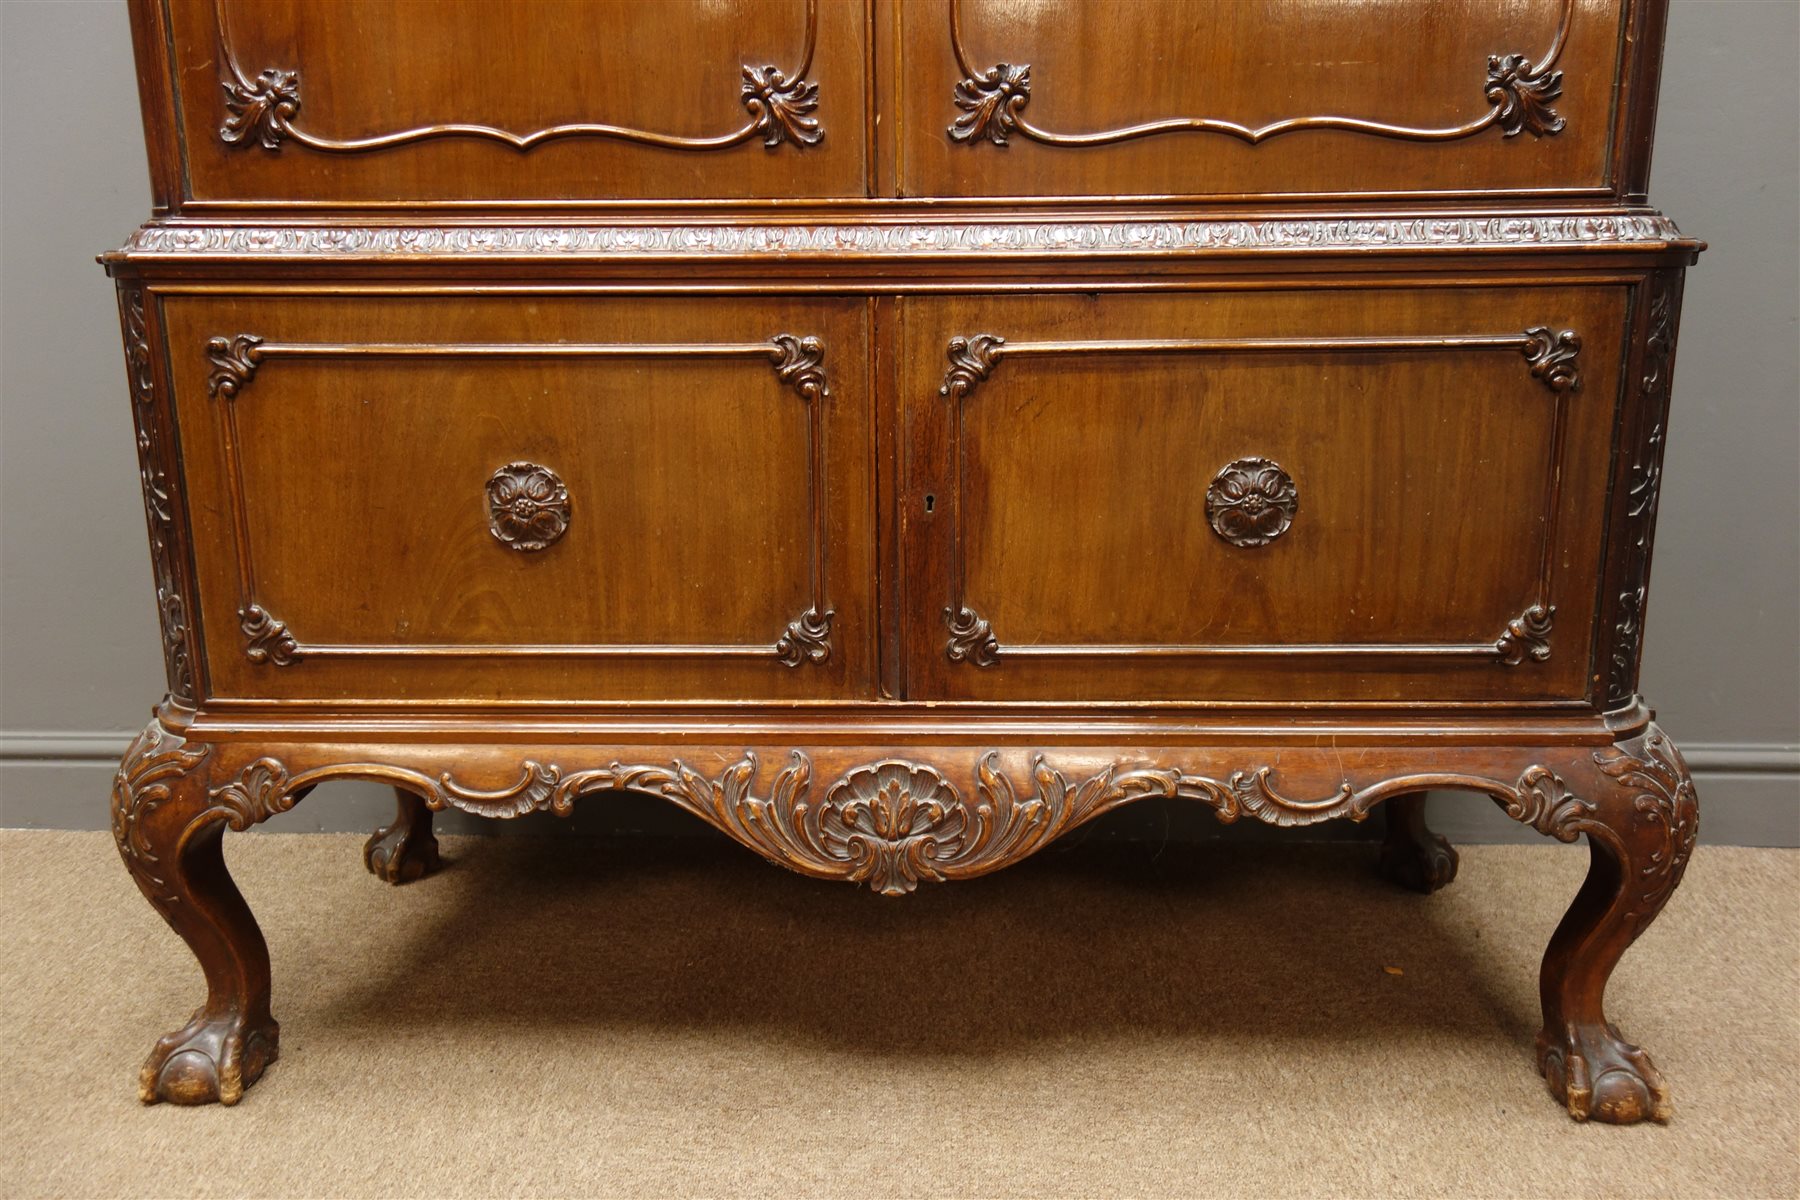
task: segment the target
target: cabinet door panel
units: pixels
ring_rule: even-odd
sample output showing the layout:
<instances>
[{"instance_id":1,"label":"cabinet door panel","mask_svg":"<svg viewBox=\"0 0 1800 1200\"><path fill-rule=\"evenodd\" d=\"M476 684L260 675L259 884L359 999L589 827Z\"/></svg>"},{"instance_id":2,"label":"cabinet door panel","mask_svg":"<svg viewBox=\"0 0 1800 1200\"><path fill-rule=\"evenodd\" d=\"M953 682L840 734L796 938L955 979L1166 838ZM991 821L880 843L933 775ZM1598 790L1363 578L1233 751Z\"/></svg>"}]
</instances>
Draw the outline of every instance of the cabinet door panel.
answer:
<instances>
[{"instance_id":1,"label":"cabinet door panel","mask_svg":"<svg viewBox=\"0 0 1800 1200\"><path fill-rule=\"evenodd\" d=\"M1608 351L1623 334L1625 289L1622 287L1338 289L1302 293L921 301L908 307L903 366L909 444L902 512L908 558L906 610L909 694L921 698L1280 702L1577 701L1587 693L1590 633L1617 379Z\"/></svg>"},{"instance_id":2,"label":"cabinet door panel","mask_svg":"<svg viewBox=\"0 0 1800 1200\"><path fill-rule=\"evenodd\" d=\"M1614 183L1609 163L1619 116L1633 86L1621 51L1632 8L1621 0L1450 0L1341 3L1336 0L917 0L901 5L903 181L907 195L1201 197L1605 192Z\"/></svg>"},{"instance_id":3,"label":"cabinet door panel","mask_svg":"<svg viewBox=\"0 0 1800 1200\"><path fill-rule=\"evenodd\" d=\"M166 5L165 20L177 64L178 134L188 199L201 202L348 205L856 196L864 193L865 87L863 8L830 0L545 0L500 4L471 0L142 0Z\"/></svg>"},{"instance_id":4,"label":"cabinet door panel","mask_svg":"<svg viewBox=\"0 0 1800 1200\"><path fill-rule=\"evenodd\" d=\"M873 643L868 399L863 392L867 308L857 301L395 298L328 300L175 297L165 302L182 445L198 542L202 624L212 693L221 697L532 700L862 696L871 690Z\"/></svg>"}]
</instances>

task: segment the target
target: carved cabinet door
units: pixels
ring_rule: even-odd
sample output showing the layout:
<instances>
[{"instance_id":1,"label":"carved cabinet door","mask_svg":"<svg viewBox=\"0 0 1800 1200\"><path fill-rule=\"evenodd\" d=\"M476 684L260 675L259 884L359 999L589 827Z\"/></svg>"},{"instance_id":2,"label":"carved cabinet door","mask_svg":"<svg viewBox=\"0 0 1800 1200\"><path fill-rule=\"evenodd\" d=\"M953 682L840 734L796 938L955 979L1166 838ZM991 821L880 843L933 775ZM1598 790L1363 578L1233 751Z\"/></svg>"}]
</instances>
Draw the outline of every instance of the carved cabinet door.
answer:
<instances>
[{"instance_id":1,"label":"carved cabinet door","mask_svg":"<svg viewBox=\"0 0 1800 1200\"><path fill-rule=\"evenodd\" d=\"M1655 5L1613 0L1443 0L1373 5L1332 0L912 0L899 4L902 180L906 195L1075 196L1268 196L1606 193L1615 181L1616 129L1640 84L1622 67L1621 45Z\"/></svg>"},{"instance_id":2,"label":"carved cabinet door","mask_svg":"<svg viewBox=\"0 0 1800 1200\"><path fill-rule=\"evenodd\" d=\"M176 124L152 129L161 156L181 164L180 185L189 204L410 204L853 196L864 193L866 83L863 4L827 0L531 0L502 15L484 0L139 0L140 53L166 73L149 84L172 93Z\"/></svg>"},{"instance_id":3,"label":"carved cabinet door","mask_svg":"<svg viewBox=\"0 0 1800 1200\"><path fill-rule=\"evenodd\" d=\"M874 643L865 305L855 300L658 299L562 295L488 297L365 293L348 299L239 293L161 299L188 497L198 538L217 550L200 557L199 608L208 692L215 698L532 701L850 697L870 694Z\"/></svg>"},{"instance_id":4,"label":"carved cabinet door","mask_svg":"<svg viewBox=\"0 0 1800 1200\"><path fill-rule=\"evenodd\" d=\"M900 366L907 428L901 520L908 567L903 580L908 695L919 698L1121 701L1580 703L1588 693L1600 552L1627 289L1599 282L1561 286L1312 287L1203 294L969 298L908 301Z\"/></svg>"}]
</instances>

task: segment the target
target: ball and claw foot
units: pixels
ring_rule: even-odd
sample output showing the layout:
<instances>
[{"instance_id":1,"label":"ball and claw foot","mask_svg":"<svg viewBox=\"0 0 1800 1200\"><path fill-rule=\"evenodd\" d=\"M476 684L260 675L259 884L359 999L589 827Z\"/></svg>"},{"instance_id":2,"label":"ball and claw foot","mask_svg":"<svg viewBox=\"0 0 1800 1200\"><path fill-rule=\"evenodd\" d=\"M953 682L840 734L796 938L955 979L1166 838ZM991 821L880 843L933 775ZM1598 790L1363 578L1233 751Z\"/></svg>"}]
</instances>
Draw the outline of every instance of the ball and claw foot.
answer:
<instances>
[{"instance_id":1,"label":"ball and claw foot","mask_svg":"<svg viewBox=\"0 0 1800 1200\"><path fill-rule=\"evenodd\" d=\"M1578 1121L1594 1120L1614 1124L1629 1124L1647 1120L1667 1124L1673 1113L1668 1087L1644 1050L1625 1041L1611 1024L1602 1027L1572 1027L1555 1037L1549 1030L1541 1031L1537 1040L1538 1065L1552 1095L1566 1105L1569 1115Z\"/></svg>"},{"instance_id":2,"label":"ball and claw foot","mask_svg":"<svg viewBox=\"0 0 1800 1200\"><path fill-rule=\"evenodd\" d=\"M396 885L415 881L436 872L441 866L437 842L432 831L432 813L419 798L406 791L396 789L398 807L394 823L377 829L365 844L363 857L366 868L379 878Z\"/></svg>"},{"instance_id":3,"label":"ball and claw foot","mask_svg":"<svg viewBox=\"0 0 1800 1200\"><path fill-rule=\"evenodd\" d=\"M1430 830L1424 823L1424 795L1419 793L1394 798L1385 805L1386 833L1378 862L1378 872L1396 886L1429 895L1455 880L1460 857L1446 838Z\"/></svg>"},{"instance_id":4,"label":"ball and claw foot","mask_svg":"<svg viewBox=\"0 0 1800 1200\"><path fill-rule=\"evenodd\" d=\"M279 1025L272 1020L252 1028L239 1016L210 1017L201 1009L185 1027L161 1038L140 1070L139 1097L145 1105L165 1101L179 1105L236 1104L278 1056Z\"/></svg>"}]
</instances>

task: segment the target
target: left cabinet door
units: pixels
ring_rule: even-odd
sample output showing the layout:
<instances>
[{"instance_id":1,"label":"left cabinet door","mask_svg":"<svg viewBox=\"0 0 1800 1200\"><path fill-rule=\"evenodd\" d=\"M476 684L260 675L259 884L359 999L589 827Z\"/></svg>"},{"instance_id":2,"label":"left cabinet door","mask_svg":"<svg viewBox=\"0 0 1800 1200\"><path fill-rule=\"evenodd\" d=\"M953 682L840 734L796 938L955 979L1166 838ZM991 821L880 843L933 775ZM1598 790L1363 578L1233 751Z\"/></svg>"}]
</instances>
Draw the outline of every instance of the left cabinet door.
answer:
<instances>
[{"instance_id":1,"label":"left cabinet door","mask_svg":"<svg viewBox=\"0 0 1800 1200\"><path fill-rule=\"evenodd\" d=\"M133 0L148 122L177 206L367 206L785 198L862 196L865 190L866 88L864 5L840 0L238 0Z\"/></svg>"},{"instance_id":2,"label":"left cabinet door","mask_svg":"<svg viewBox=\"0 0 1800 1200\"><path fill-rule=\"evenodd\" d=\"M425 701L733 700L867 697L873 680L872 528L865 303L852 300L659 299L583 296L280 296L160 296L195 553L208 693L214 700Z\"/></svg>"}]
</instances>

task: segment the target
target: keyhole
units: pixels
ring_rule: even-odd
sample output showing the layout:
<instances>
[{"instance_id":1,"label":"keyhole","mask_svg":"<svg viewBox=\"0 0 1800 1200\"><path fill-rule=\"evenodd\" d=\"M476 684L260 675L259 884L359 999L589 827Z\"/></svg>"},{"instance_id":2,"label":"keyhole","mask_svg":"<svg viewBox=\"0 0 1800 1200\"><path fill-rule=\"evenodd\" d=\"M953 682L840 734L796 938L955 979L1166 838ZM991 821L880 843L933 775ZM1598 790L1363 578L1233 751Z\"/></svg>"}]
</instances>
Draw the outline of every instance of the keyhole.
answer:
<instances>
[{"instance_id":1,"label":"keyhole","mask_svg":"<svg viewBox=\"0 0 1800 1200\"><path fill-rule=\"evenodd\" d=\"M925 510L928 514L934 512L935 502L935 495L927 493L924 498L924 504Z\"/></svg>"}]
</instances>

